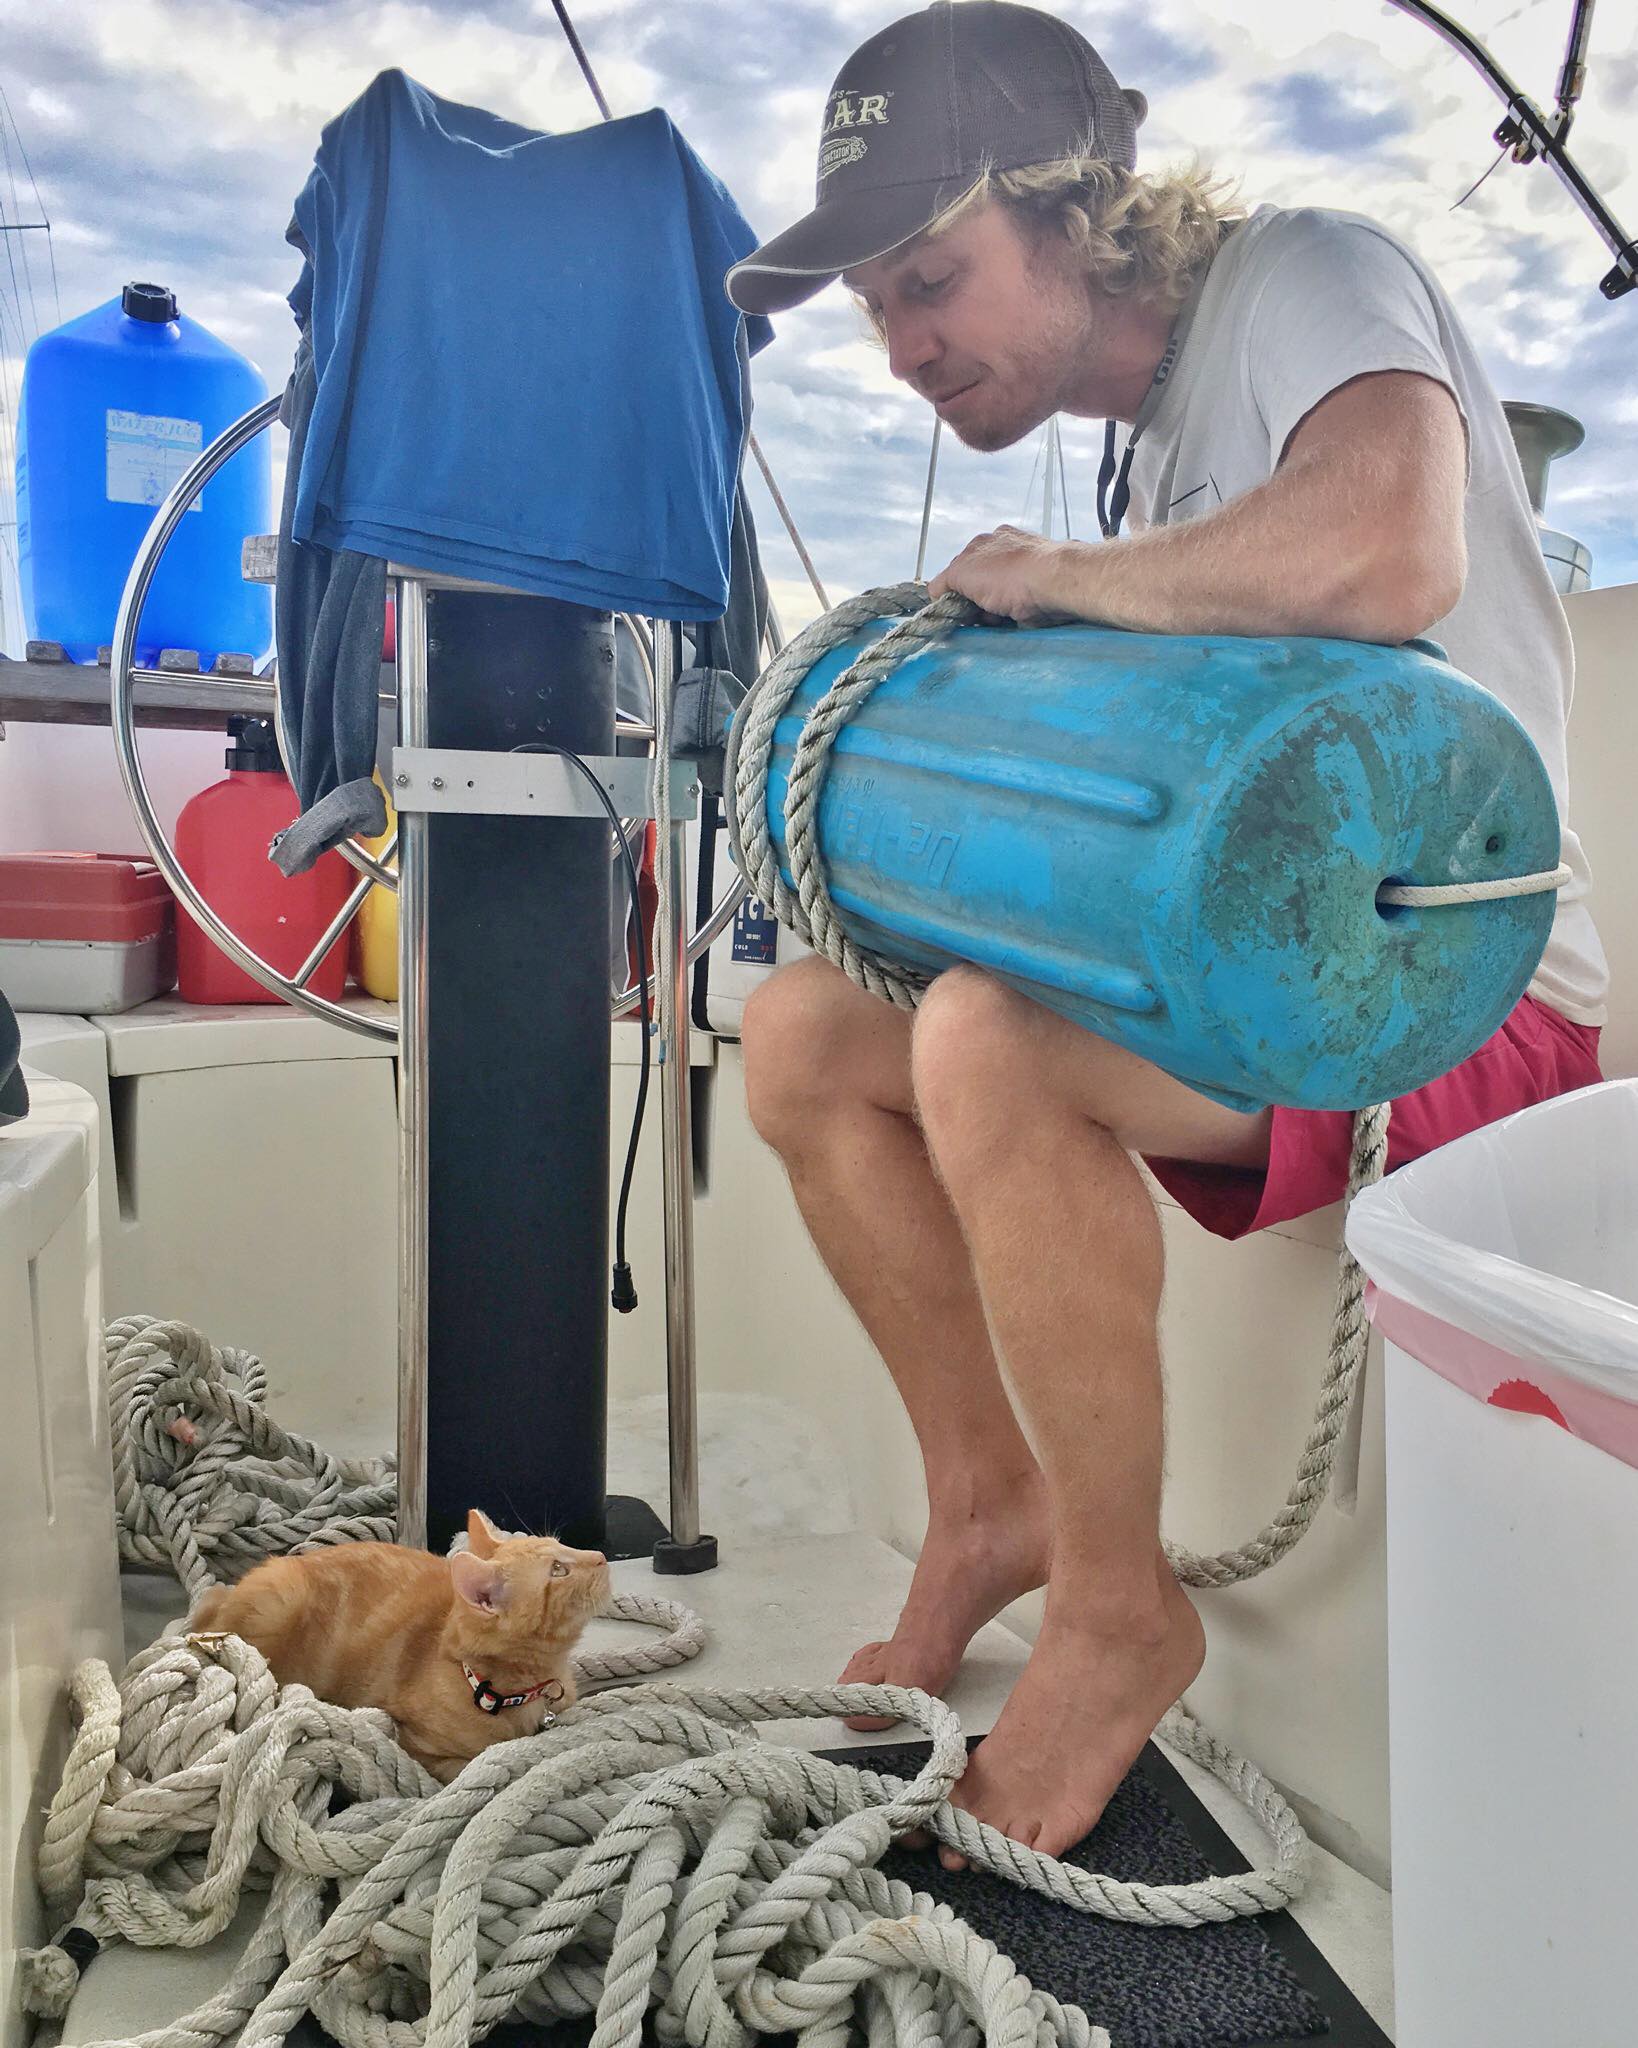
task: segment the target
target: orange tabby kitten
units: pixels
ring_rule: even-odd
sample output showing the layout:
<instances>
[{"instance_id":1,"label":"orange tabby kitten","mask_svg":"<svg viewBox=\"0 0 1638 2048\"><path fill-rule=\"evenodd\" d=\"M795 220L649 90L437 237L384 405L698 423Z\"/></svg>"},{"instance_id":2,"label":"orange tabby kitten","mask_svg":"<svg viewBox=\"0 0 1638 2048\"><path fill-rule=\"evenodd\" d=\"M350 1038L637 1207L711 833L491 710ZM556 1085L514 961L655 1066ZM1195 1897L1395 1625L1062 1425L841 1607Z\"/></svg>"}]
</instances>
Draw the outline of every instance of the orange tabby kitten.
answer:
<instances>
[{"instance_id":1,"label":"orange tabby kitten","mask_svg":"<svg viewBox=\"0 0 1638 2048\"><path fill-rule=\"evenodd\" d=\"M211 1589L189 1621L192 1631L236 1634L262 1651L280 1684L299 1683L335 1705L381 1707L392 1717L402 1746L432 1774L446 1782L491 1743L536 1733L554 1713L572 1705L577 1694L569 1659L587 1621L607 1603L610 1579L603 1554L570 1549L550 1538L505 1537L475 1508L468 1518L469 1551L444 1558L386 1543L346 1544L260 1564L234 1587Z\"/></svg>"}]
</instances>

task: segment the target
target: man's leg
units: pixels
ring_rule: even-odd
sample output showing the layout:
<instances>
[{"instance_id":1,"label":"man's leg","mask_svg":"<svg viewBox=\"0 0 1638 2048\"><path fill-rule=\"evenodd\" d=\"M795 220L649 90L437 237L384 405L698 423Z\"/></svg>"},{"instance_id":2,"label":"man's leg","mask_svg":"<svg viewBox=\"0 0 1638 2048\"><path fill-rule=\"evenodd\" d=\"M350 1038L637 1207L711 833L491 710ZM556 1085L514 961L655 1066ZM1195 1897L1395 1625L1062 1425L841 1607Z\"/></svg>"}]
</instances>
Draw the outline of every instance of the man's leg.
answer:
<instances>
[{"instance_id":1,"label":"man's leg","mask_svg":"<svg viewBox=\"0 0 1638 2048\"><path fill-rule=\"evenodd\" d=\"M1043 1631L1004 1713L959 1787L959 1802L1011 1836L1056 1855L1086 1835L1159 1719L1197 1675L1205 1649L1199 1621L1162 1555L1159 1525L1163 1437L1157 1326L1162 1276L1160 1222L1131 1152L1250 1167L1267 1163L1270 1115L1242 1116L1212 1103L1147 1063L1032 1004L974 969L956 969L934 984L917 1018L911 1058L916 1102L929 1147L965 1234L995 1344L1038 1447L1053 1514L1053 1551Z\"/></svg>"},{"instance_id":2,"label":"man's leg","mask_svg":"<svg viewBox=\"0 0 1638 2048\"><path fill-rule=\"evenodd\" d=\"M750 1114L758 1131L780 1154L816 1247L887 1364L912 1421L921 1450L930 1504L929 1525L909 1597L890 1640L861 1648L842 1675L850 1681L915 1686L937 1693L950 1681L973 1634L1008 1603L1046 1581L1051 1535L1045 1486L1000 1380L965 1241L913 1117L910 1018L854 987L840 971L815 958L784 969L747 1006L742 1032Z\"/></svg>"}]
</instances>

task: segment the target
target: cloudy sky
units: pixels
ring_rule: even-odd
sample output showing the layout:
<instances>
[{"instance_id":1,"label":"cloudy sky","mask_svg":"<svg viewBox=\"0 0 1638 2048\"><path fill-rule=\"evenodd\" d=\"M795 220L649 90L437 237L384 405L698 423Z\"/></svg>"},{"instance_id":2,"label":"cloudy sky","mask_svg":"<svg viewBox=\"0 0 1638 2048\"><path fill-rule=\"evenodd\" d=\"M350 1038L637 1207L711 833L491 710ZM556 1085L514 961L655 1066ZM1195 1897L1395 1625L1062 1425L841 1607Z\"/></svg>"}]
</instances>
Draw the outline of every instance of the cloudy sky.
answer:
<instances>
[{"instance_id":1,"label":"cloudy sky","mask_svg":"<svg viewBox=\"0 0 1638 2048\"><path fill-rule=\"evenodd\" d=\"M385 66L399 65L435 91L552 131L581 126L596 114L545 0L0 0L0 81L13 121L0 162L0 217L34 218L19 140L53 226L54 282L42 235L12 236L0 274L0 414L11 411L24 335L94 306L135 276L169 283L189 311L283 382L294 336L284 299L295 270L282 235L321 126ZM1597 583L1638 580L1638 293L1612 306L1596 290L1610 257L1548 168L1503 165L1458 212L1451 207L1491 162L1499 106L1477 74L1422 26L1377 0L1057 0L1154 109L1140 141L1150 164L1197 155L1241 180L1248 199L1341 206L1375 215L1434 261L1473 332L1501 395L1562 405L1586 423L1586 446L1556 468L1550 516L1592 548ZM578 27L617 114L663 104L765 235L809 205L817 121L828 83L847 52L895 11L881 0L570 0ZM913 569L931 418L893 382L842 293L785 316L756 373L756 427L832 596L907 575ZM1573 148L1619 219L1638 232L1638 0L1601 0ZM929 553L934 568L983 528L1039 508L1038 446L977 457L946 444ZM1529 93L1551 102L1570 0L1446 0ZM1064 430L1071 529L1091 532L1097 427L1073 421ZM790 623L816 608L771 511L759 501L766 558ZM9 419L0 417L0 456L9 475Z\"/></svg>"}]
</instances>

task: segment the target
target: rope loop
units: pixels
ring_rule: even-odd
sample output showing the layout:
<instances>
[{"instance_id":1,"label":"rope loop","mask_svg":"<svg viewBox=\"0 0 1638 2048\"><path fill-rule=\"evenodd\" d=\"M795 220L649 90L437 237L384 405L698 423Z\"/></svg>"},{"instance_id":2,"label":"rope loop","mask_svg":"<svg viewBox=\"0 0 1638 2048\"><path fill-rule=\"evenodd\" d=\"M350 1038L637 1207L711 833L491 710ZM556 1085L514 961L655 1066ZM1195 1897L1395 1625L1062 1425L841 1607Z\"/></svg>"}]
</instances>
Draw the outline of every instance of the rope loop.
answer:
<instances>
[{"instance_id":1,"label":"rope loop","mask_svg":"<svg viewBox=\"0 0 1638 2048\"><path fill-rule=\"evenodd\" d=\"M210 1584L237 1579L263 1559L335 1542L393 1539L397 1491L392 1459L338 1460L318 1445L277 1425L265 1410L266 1372L260 1360L247 1351L217 1347L187 1324L137 1315L109 1323L104 1335L120 1556L127 1563L172 1571L193 1602Z\"/></svg>"},{"instance_id":2,"label":"rope loop","mask_svg":"<svg viewBox=\"0 0 1638 2048\"><path fill-rule=\"evenodd\" d=\"M1448 907L1559 892L1572 881L1572 871L1566 863L1554 868L1518 877L1433 885L1384 883L1376 892L1377 903L1399 907L1424 908Z\"/></svg>"},{"instance_id":3,"label":"rope loop","mask_svg":"<svg viewBox=\"0 0 1638 2048\"><path fill-rule=\"evenodd\" d=\"M978 622L982 615L967 599L952 591L929 603L924 584L909 583L868 591L843 602L808 626L769 663L737 717L730 738L727 779L735 798L729 823L732 851L751 888L796 935L878 998L912 1011L932 977L860 945L848 935L831 901L817 844L817 812L835 738L883 680L905 661L937 644L958 627ZM784 807L793 888L786 884L767 824L767 781L774 733L791 700L817 661L886 616L899 620L838 677L805 718L796 746Z\"/></svg>"}]
</instances>

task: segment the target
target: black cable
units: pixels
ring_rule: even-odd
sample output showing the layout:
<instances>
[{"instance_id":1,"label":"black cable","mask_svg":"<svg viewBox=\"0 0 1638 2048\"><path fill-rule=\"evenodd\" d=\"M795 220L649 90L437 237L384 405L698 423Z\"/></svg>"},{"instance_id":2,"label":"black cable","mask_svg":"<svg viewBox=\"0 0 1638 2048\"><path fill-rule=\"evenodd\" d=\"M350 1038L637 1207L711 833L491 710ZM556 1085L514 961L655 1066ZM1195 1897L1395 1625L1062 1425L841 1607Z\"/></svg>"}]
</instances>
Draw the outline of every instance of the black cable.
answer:
<instances>
[{"instance_id":1,"label":"black cable","mask_svg":"<svg viewBox=\"0 0 1638 2048\"><path fill-rule=\"evenodd\" d=\"M637 945L639 1008L642 1037L639 1081L616 1214L616 1242L611 1295L612 1306L620 1313L629 1313L639 1304L626 1254L627 1213L649 1090L651 1063L650 972L637 866L619 816L605 788L583 758L569 748L547 742L523 743L509 750L515 754L551 754L568 761L586 780L607 813L623 856Z\"/></svg>"},{"instance_id":2,"label":"black cable","mask_svg":"<svg viewBox=\"0 0 1638 2048\"><path fill-rule=\"evenodd\" d=\"M1116 474L1116 443L1117 427L1114 418L1106 419L1104 445L1097 482L1097 514L1101 533L1106 540L1114 537L1108 507L1108 492Z\"/></svg>"},{"instance_id":3,"label":"black cable","mask_svg":"<svg viewBox=\"0 0 1638 2048\"><path fill-rule=\"evenodd\" d=\"M1487 170L1473 183L1457 202L1452 205L1451 211L1458 210L1470 200L1507 157L1509 153L1508 145L1504 145L1497 157Z\"/></svg>"}]
</instances>

